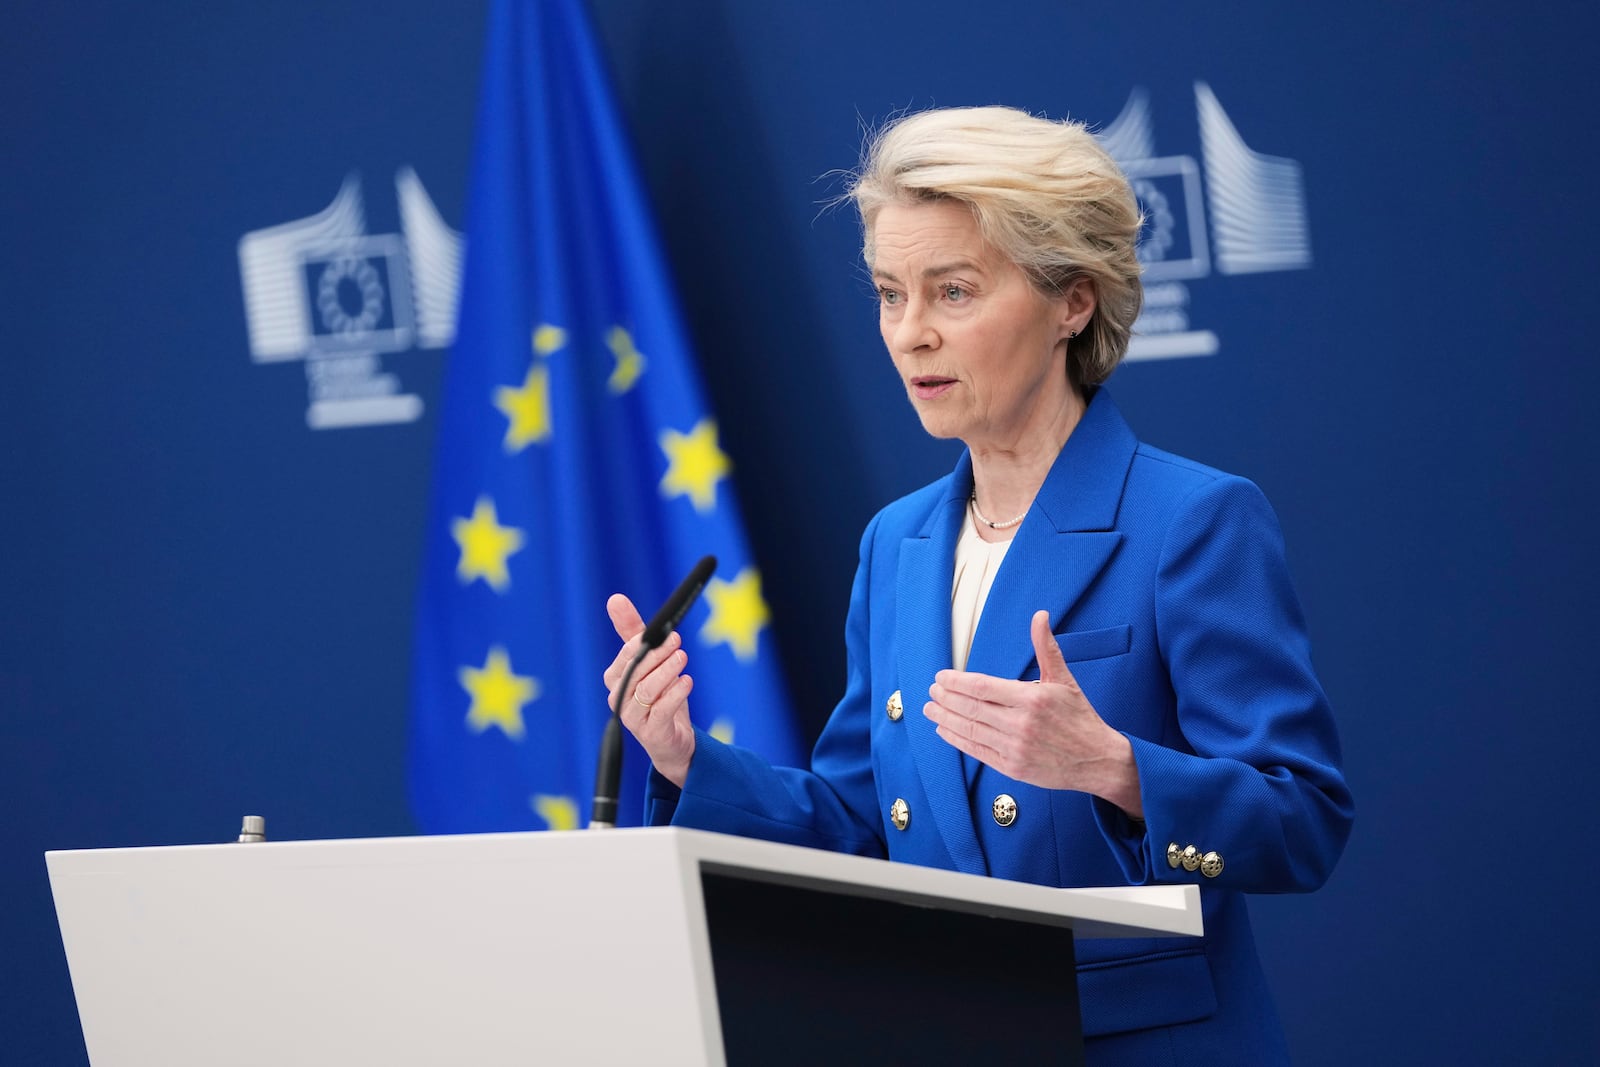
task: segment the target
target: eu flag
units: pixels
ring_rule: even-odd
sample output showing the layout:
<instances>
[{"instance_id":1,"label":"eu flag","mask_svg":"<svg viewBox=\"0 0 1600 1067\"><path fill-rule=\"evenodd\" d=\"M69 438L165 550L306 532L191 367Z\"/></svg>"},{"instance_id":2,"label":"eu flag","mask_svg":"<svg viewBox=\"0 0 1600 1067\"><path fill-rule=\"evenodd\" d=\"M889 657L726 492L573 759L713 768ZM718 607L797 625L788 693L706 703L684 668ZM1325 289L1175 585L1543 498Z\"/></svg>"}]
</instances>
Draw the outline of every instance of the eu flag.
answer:
<instances>
[{"instance_id":1,"label":"eu flag","mask_svg":"<svg viewBox=\"0 0 1600 1067\"><path fill-rule=\"evenodd\" d=\"M469 202L458 333L445 375L415 643L410 789L418 826L428 833L571 828L587 822L599 739L609 714L601 675L620 647L603 609L610 592L627 592L647 617L703 554L718 556L719 570L680 629L689 650L697 725L785 763L800 755L773 648L759 574L751 562L714 416L706 407L648 210L581 0L496 0L491 11ZM618 821L639 822L646 762L630 738Z\"/></svg>"}]
</instances>

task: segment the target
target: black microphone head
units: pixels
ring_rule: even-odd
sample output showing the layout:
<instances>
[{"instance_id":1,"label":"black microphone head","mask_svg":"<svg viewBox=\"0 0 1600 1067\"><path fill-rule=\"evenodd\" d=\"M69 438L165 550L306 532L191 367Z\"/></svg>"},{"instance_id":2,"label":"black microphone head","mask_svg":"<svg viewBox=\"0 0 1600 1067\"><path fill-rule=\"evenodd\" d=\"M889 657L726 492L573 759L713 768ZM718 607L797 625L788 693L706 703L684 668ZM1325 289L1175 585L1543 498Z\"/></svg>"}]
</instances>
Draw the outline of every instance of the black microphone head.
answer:
<instances>
[{"instance_id":1,"label":"black microphone head","mask_svg":"<svg viewBox=\"0 0 1600 1067\"><path fill-rule=\"evenodd\" d=\"M649 622L643 634L641 652L659 647L683 618L715 571L717 563L716 556L707 555L701 559Z\"/></svg>"}]
</instances>

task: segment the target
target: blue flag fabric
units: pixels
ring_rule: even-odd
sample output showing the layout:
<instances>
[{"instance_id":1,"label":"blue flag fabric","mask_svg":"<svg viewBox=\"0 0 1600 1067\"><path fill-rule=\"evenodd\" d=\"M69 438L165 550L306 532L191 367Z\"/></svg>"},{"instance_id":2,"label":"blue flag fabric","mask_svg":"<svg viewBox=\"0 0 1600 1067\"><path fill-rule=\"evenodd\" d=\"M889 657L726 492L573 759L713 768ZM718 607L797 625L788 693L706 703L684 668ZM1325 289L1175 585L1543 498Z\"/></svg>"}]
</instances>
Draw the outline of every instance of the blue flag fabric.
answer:
<instances>
[{"instance_id":1,"label":"blue flag fabric","mask_svg":"<svg viewBox=\"0 0 1600 1067\"><path fill-rule=\"evenodd\" d=\"M647 618L702 555L715 554L720 564L701 601L681 626L696 686L692 705L699 726L786 764L801 754L779 674L758 572L751 562L715 420L704 401L656 237L582 0L496 0L490 18L470 196L457 339L445 375L415 646L410 788L416 822L427 833L573 828L589 818L598 743L608 714L601 674L620 648L603 607L610 592L625 591ZM629 738L619 822L637 823L642 815L645 758Z\"/></svg>"}]
</instances>

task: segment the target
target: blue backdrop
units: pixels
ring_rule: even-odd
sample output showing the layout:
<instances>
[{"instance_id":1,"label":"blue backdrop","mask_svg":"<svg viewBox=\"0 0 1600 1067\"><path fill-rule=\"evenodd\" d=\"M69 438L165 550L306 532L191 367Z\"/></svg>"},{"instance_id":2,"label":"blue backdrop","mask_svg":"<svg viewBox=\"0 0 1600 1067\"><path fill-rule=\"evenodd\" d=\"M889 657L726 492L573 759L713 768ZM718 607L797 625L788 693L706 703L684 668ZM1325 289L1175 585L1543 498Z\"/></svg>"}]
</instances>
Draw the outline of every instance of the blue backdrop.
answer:
<instances>
[{"instance_id":1,"label":"blue backdrop","mask_svg":"<svg viewBox=\"0 0 1600 1067\"><path fill-rule=\"evenodd\" d=\"M823 211L867 124L906 107L999 102L1120 127L1149 199L1164 204L1171 242L1150 338L1202 354L1131 362L1112 379L1119 405L1148 442L1258 480L1280 512L1326 685L1338 712L1359 812L1355 836L1329 887L1314 896L1253 901L1262 947L1300 1063L1573 1062L1600 1056L1600 922L1587 898L1600 879L1588 778L1600 731L1587 669L1598 434L1581 412L1595 394L1592 174L1596 92L1584 51L1600 19L1584 5L1286 6L1010 4L989 15L957 3L592 0L738 489L795 707L813 735L843 684L842 620L860 529L877 506L947 470L953 448L924 437L881 350L849 213ZM1 321L7 333L0 438L6 518L0 556L0 1061L74 1064L84 1056L41 856L45 849L226 840L245 811L264 813L278 839L412 833L405 774L410 639L443 351L419 326L366 360L310 358L317 341L273 350L241 278L241 238L322 212L355 174L366 237L391 250L417 230L418 185L444 228L461 229L485 17L474 5L55 4L20 0L0 33ZM1309 238L1260 261L1230 242L1229 179L1266 182ZM391 397L364 425L311 429L315 402L337 394Z\"/></svg>"}]
</instances>

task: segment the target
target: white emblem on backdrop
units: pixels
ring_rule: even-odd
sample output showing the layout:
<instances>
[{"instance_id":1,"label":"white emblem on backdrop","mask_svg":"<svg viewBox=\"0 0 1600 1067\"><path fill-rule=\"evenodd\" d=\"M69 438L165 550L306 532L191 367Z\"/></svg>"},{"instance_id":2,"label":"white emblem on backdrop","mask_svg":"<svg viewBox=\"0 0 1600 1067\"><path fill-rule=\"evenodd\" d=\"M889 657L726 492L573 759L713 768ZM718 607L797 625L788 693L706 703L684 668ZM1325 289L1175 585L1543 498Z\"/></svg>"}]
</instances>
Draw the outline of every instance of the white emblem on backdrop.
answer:
<instances>
[{"instance_id":1,"label":"white emblem on backdrop","mask_svg":"<svg viewBox=\"0 0 1600 1067\"><path fill-rule=\"evenodd\" d=\"M313 430L415 421L424 409L421 397L404 392L396 375L384 372L381 355L416 348L446 348L454 339L462 249L462 237L443 221L413 169L401 167L394 182L403 234L367 235L360 179L348 175L330 206L313 216L248 233L239 241L239 256L252 358L257 362L305 360L309 399L306 421Z\"/></svg>"},{"instance_id":2,"label":"white emblem on backdrop","mask_svg":"<svg viewBox=\"0 0 1600 1067\"><path fill-rule=\"evenodd\" d=\"M1191 326L1188 282L1209 276L1213 266L1223 275L1308 268L1312 261L1301 168L1298 161L1260 154L1249 149L1207 84L1195 83L1201 162L1188 155L1156 156L1148 93L1136 88L1119 116L1097 135L1101 143L1125 171L1147 217L1137 253L1144 267L1145 307L1136 325L1127 359L1153 359L1216 354L1220 344L1216 333Z\"/></svg>"}]
</instances>

